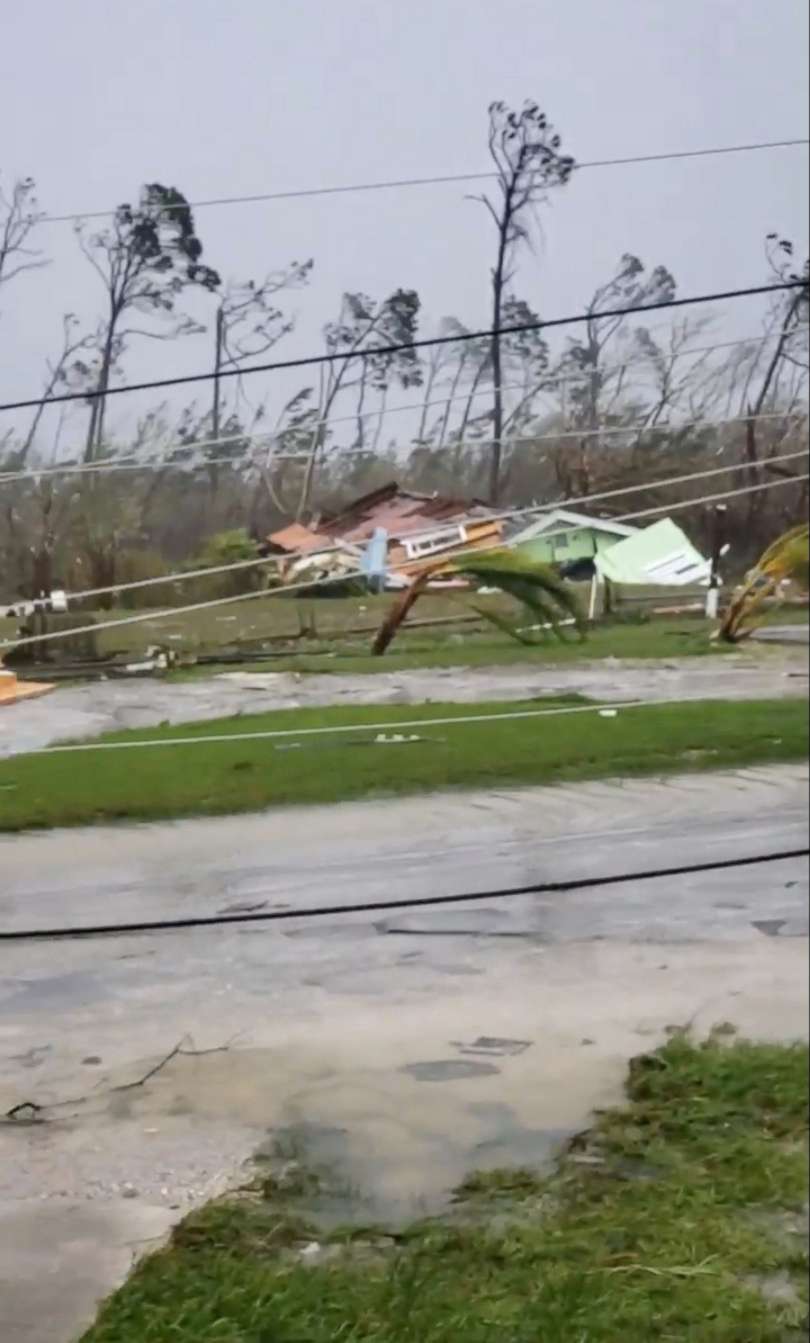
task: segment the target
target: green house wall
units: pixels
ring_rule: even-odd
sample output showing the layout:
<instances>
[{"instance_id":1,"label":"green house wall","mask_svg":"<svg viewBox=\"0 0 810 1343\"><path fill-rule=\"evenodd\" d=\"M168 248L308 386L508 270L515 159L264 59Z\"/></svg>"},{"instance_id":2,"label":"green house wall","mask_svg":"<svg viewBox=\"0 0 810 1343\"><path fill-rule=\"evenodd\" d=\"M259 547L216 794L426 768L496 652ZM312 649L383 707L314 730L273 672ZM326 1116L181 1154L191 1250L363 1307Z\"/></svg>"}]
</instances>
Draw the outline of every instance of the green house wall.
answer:
<instances>
[{"instance_id":1,"label":"green house wall","mask_svg":"<svg viewBox=\"0 0 810 1343\"><path fill-rule=\"evenodd\" d=\"M581 528L552 536L538 535L519 544L516 548L520 553L539 563L561 563L566 561L592 558L595 554L607 549L623 538L602 531Z\"/></svg>"}]
</instances>

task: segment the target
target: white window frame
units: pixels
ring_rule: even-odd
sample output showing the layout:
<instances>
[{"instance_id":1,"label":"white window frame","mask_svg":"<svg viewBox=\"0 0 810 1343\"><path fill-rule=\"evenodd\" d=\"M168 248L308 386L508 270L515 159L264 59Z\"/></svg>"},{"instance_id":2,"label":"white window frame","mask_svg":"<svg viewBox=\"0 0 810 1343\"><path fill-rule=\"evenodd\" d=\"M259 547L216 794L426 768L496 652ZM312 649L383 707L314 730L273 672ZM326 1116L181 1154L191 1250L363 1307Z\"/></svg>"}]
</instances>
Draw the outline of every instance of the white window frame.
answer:
<instances>
[{"instance_id":1,"label":"white window frame","mask_svg":"<svg viewBox=\"0 0 810 1343\"><path fill-rule=\"evenodd\" d=\"M457 543L466 543L468 539L467 530L463 524L454 524L430 533L420 535L411 539L403 538L407 560L414 560L423 558L447 548Z\"/></svg>"}]
</instances>

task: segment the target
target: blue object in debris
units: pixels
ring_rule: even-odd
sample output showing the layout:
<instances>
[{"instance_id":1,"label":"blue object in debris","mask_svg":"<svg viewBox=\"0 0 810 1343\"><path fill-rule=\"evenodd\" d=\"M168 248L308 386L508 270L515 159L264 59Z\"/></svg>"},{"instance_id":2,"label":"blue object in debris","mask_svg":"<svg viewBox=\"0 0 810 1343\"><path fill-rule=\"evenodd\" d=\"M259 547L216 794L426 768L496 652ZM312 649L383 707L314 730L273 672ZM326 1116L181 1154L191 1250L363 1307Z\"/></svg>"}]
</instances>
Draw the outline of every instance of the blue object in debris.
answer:
<instances>
[{"instance_id":1,"label":"blue object in debris","mask_svg":"<svg viewBox=\"0 0 810 1343\"><path fill-rule=\"evenodd\" d=\"M378 591L383 590L387 569L388 534L386 529L377 527L363 553L361 560L361 569L366 575L369 581L369 586Z\"/></svg>"}]
</instances>

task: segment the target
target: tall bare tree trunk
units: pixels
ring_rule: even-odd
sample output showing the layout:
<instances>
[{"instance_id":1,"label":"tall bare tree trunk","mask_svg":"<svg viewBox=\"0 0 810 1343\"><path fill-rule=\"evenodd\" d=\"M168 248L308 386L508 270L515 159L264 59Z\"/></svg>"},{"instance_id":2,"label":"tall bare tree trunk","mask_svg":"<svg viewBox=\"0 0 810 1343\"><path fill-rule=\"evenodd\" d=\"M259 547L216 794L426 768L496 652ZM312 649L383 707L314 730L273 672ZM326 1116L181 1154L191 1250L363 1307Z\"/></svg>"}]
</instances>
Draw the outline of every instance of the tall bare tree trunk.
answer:
<instances>
[{"instance_id":1,"label":"tall bare tree trunk","mask_svg":"<svg viewBox=\"0 0 810 1343\"><path fill-rule=\"evenodd\" d=\"M217 442L220 436L221 410L221 392L220 381L224 335L224 315L222 303L217 310L215 328L215 349L212 410L212 430L211 437L214 441L214 456L218 455ZM217 495L219 483L219 471L217 465L213 464L208 467L209 481L212 499Z\"/></svg>"},{"instance_id":2,"label":"tall bare tree trunk","mask_svg":"<svg viewBox=\"0 0 810 1343\"><path fill-rule=\"evenodd\" d=\"M323 447L327 427L325 421L328 410L324 414L323 421L318 427L313 437L310 453L306 463L302 488L296 515L296 521L301 522L308 509L314 482L315 471L318 457Z\"/></svg>"},{"instance_id":3,"label":"tall bare tree trunk","mask_svg":"<svg viewBox=\"0 0 810 1343\"><path fill-rule=\"evenodd\" d=\"M459 358L457 368L452 381L449 394L444 413L438 443L439 448L443 448L445 444L449 422L458 387L467 361L468 348L465 344L462 348Z\"/></svg>"},{"instance_id":4,"label":"tall bare tree trunk","mask_svg":"<svg viewBox=\"0 0 810 1343\"><path fill-rule=\"evenodd\" d=\"M499 500L502 453L503 415L501 347L500 329L502 316L502 307L506 245L506 233L502 231L499 243L498 258L493 274L493 288L491 356L493 383L493 441L491 447L489 486L489 497L491 505L496 506Z\"/></svg>"},{"instance_id":5,"label":"tall bare tree trunk","mask_svg":"<svg viewBox=\"0 0 810 1343\"><path fill-rule=\"evenodd\" d=\"M388 393L388 383L382 388L381 401L377 418L377 425L374 437L372 450L375 456L378 453L384 427L384 419L386 408Z\"/></svg>"},{"instance_id":6,"label":"tall bare tree trunk","mask_svg":"<svg viewBox=\"0 0 810 1343\"><path fill-rule=\"evenodd\" d=\"M115 334L118 315L114 309L111 314L103 349L99 376L92 404L84 455L84 463L90 463L98 457L102 440L106 393L109 385Z\"/></svg>"},{"instance_id":7,"label":"tall bare tree trunk","mask_svg":"<svg viewBox=\"0 0 810 1343\"><path fill-rule=\"evenodd\" d=\"M492 273L492 322L491 355L493 383L493 439L491 451L489 492L490 502L496 506L499 500L502 453L503 414L501 342L500 330L505 285L507 281L506 270L510 231L513 225L513 213L517 181L514 169L504 189L503 205L498 222L498 247L495 266Z\"/></svg>"},{"instance_id":8,"label":"tall bare tree trunk","mask_svg":"<svg viewBox=\"0 0 810 1343\"><path fill-rule=\"evenodd\" d=\"M360 379L356 417L357 429L355 448L362 453L365 447L365 405L368 370L368 365L364 364L363 370Z\"/></svg>"},{"instance_id":9,"label":"tall bare tree trunk","mask_svg":"<svg viewBox=\"0 0 810 1343\"><path fill-rule=\"evenodd\" d=\"M790 327L802 301L802 291L797 291L785 312L776 347L766 371L757 397L753 405L749 402L746 409L745 443L746 459L749 465L745 473L751 486L760 483L759 456L757 440L757 427L759 417L762 413L782 359L786 342L790 333ZM748 510L748 525L753 525L760 506L759 493L753 492L749 495Z\"/></svg>"},{"instance_id":10,"label":"tall bare tree trunk","mask_svg":"<svg viewBox=\"0 0 810 1343\"><path fill-rule=\"evenodd\" d=\"M479 384L489 363L489 355L482 358L471 384L458 432L458 438L453 456L454 464L454 471L458 468L463 453L464 439L471 414L473 402L477 392Z\"/></svg>"}]
</instances>

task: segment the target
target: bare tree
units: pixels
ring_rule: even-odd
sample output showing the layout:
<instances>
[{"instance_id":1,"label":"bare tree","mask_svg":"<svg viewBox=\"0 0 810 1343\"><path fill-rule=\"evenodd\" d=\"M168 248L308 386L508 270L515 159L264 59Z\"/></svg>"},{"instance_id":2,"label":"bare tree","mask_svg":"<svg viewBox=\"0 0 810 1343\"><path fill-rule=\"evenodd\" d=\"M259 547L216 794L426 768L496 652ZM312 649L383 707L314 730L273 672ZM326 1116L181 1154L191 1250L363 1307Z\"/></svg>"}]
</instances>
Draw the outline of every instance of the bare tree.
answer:
<instances>
[{"instance_id":1,"label":"bare tree","mask_svg":"<svg viewBox=\"0 0 810 1343\"><path fill-rule=\"evenodd\" d=\"M420 301L416 290L398 289L379 304L362 293L344 293L339 318L325 327L326 353L341 356L322 368L317 421L314 428L296 516L301 519L309 506L317 463L329 435L329 416L339 395L353 387L358 393L358 424L362 424L363 408L368 387L382 392L390 380L396 380L403 387L420 385L422 370L415 350L407 348L415 337ZM392 353L385 351L389 345L405 345L405 349Z\"/></svg>"},{"instance_id":2,"label":"bare tree","mask_svg":"<svg viewBox=\"0 0 810 1343\"><path fill-rule=\"evenodd\" d=\"M12 458L16 470L24 466L34 445L48 400L56 390L78 390L86 387L90 369L81 353L95 349L96 336L91 333L80 334L78 330L79 320L73 313L67 313L62 318L62 346L55 359L46 361L46 375L43 387L42 398L33 415L27 431Z\"/></svg>"},{"instance_id":3,"label":"bare tree","mask_svg":"<svg viewBox=\"0 0 810 1343\"><path fill-rule=\"evenodd\" d=\"M798 367L801 372L800 386L804 386L807 369L808 320L810 316L810 260L806 260L800 270L795 268L793 243L773 232L766 238L766 252L771 271L776 280L796 282L796 287L787 291L776 300L769 323L775 342L761 375L758 390L754 396L750 390L760 357L755 362L746 384L746 458L749 464L748 477L751 484L760 483L758 431L758 420L768 405L778 406L780 398L780 380L784 369ZM750 517L752 521L758 506L757 496L752 493L750 497ZM791 411L797 398L795 387L787 410ZM765 346L760 346L758 357L762 354Z\"/></svg>"},{"instance_id":4,"label":"bare tree","mask_svg":"<svg viewBox=\"0 0 810 1343\"><path fill-rule=\"evenodd\" d=\"M693 343L708 329L713 319L709 314L695 317L688 316L675 321L662 339L656 338L647 327L637 327L633 334L634 358L650 377L649 402L642 414L636 433L634 451L639 452L644 434L662 423L671 412L686 410L690 422L701 418L716 397L716 368L712 365L711 350L698 351L697 357L689 359Z\"/></svg>"},{"instance_id":5,"label":"bare tree","mask_svg":"<svg viewBox=\"0 0 810 1343\"><path fill-rule=\"evenodd\" d=\"M566 413L574 428L583 430L581 440L575 450L578 458L576 469L566 472L568 478L582 493L588 493L591 482L591 451L596 433L615 412L624 392L628 360L608 361L605 357L624 333L628 318L617 310L665 301L675 296L676 284L670 272L661 264L648 273L638 257L628 253L623 255L613 276L595 291L586 309L587 317L583 336L570 339L559 366L560 382L565 389ZM637 330L631 342L637 346L639 338Z\"/></svg>"},{"instance_id":6,"label":"bare tree","mask_svg":"<svg viewBox=\"0 0 810 1343\"><path fill-rule=\"evenodd\" d=\"M452 358L452 347L438 346L429 351L426 362L426 372L423 383L424 392L415 439L417 443L425 442L429 435L430 412L434 404L433 393L437 385L437 380L448 366ZM440 325L439 330L440 334L447 334L446 318Z\"/></svg>"},{"instance_id":7,"label":"bare tree","mask_svg":"<svg viewBox=\"0 0 810 1343\"><path fill-rule=\"evenodd\" d=\"M514 273L516 253L520 245L531 241L531 229L538 205L546 201L549 190L566 184L575 166L574 159L560 153L561 139L536 103L526 102L519 113L509 109L505 103L498 101L489 105L489 149L495 168L498 192L495 202L486 194L479 198L486 207L494 223L497 237L496 258L491 274L492 292L491 321L491 363L493 386L492 441L490 473L490 500L496 504L499 495L503 429L502 348L499 332L503 321L504 300Z\"/></svg>"},{"instance_id":8,"label":"bare tree","mask_svg":"<svg viewBox=\"0 0 810 1343\"><path fill-rule=\"evenodd\" d=\"M469 422L473 417L473 405L485 387L491 371L491 342L485 337L479 340L470 339L470 330L455 317L443 318L439 333L444 336L459 336L464 338L456 345L452 346L450 358L454 361L454 369L450 383L448 399L431 436L440 450L451 438L456 444L455 459L458 454L458 445L463 442ZM461 416L456 428L450 432L457 404L461 402Z\"/></svg>"},{"instance_id":9,"label":"bare tree","mask_svg":"<svg viewBox=\"0 0 810 1343\"><path fill-rule=\"evenodd\" d=\"M311 259L303 263L293 262L286 269L269 274L259 283L252 280L227 283L216 310L213 394L211 417L211 437L219 438L222 409L221 374L225 368L239 369L244 362L261 357L294 329L294 320L286 317L275 303L275 296L282 291L301 288L308 280L314 263Z\"/></svg>"},{"instance_id":10,"label":"bare tree","mask_svg":"<svg viewBox=\"0 0 810 1343\"><path fill-rule=\"evenodd\" d=\"M121 325L126 314L137 313L150 317L174 317L178 295L189 286L198 286L213 292L221 283L217 272L201 262L202 245L196 234L192 211L185 197L178 190L154 183L143 186L137 207L125 203L116 209L110 227L89 235L79 222L76 232L83 252L101 280L108 304L99 333L99 368L85 445L85 461L92 461L102 448L106 392L117 360L132 335L164 340L203 328L186 317L176 318L169 329Z\"/></svg>"},{"instance_id":11,"label":"bare tree","mask_svg":"<svg viewBox=\"0 0 810 1343\"><path fill-rule=\"evenodd\" d=\"M511 409L504 419L504 429L513 433L521 430L532 417L535 399L549 383L549 347L542 330L538 328L515 332L504 336L501 342L505 374L518 380L515 385L518 394ZM503 306L505 326L529 326L539 321L539 315L523 300L508 295Z\"/></svg>"},{"instance_id":12,"label":"bare tree","mask_svg":"<svg viewBox=\"0 0 810 1343\"><path fill-rule=\"evenodd\" d=\"M8 283L22 272L47 266L49 262L40 251L29 247L30 235L44 216L38 204L34 179L27 176L14 182L10 195L6 195L0 185L0 285Z\"/></svg>"}]
</instances>

